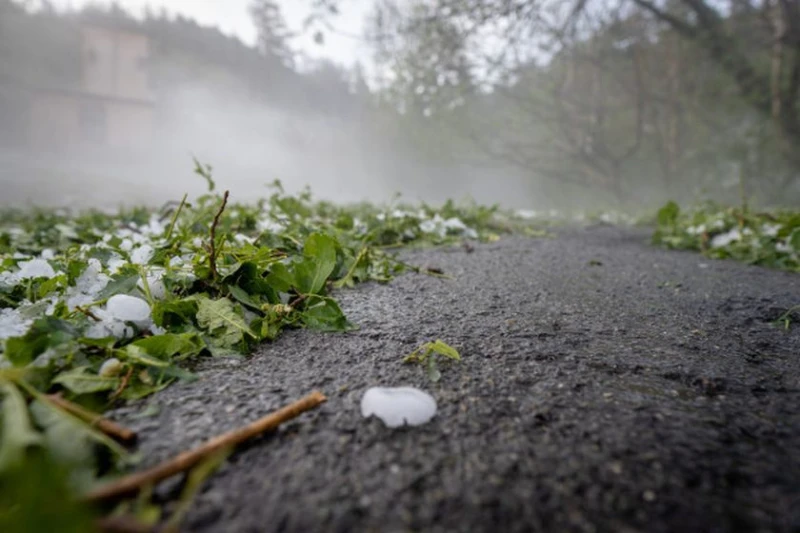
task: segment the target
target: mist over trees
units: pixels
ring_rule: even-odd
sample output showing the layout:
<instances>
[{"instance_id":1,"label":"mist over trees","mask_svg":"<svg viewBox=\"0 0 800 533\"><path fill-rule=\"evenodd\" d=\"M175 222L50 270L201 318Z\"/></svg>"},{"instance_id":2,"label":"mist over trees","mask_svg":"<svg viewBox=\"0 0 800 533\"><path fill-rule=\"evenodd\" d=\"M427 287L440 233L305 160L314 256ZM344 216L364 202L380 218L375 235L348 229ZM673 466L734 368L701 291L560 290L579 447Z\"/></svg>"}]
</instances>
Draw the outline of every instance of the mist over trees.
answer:
<instances>
[{"instance_id":1,"label":"mist over trees","mask_svg":"<svg viewBox=\"0 0 800 533\"><path fill-rule=\"evenodd\" d=\"M763 1L633 0L516 1L512 0L437 0L428 2L379 2L373 15L370 34L380 71L387 73L377 93L405 115L422 115L435 124L448 124L459 149L514 166L549 184L550 190L595 191L623 206L645 201L654 194L688 199L704 189L717 198L735 199L741 188L766 203L797 202L800 195L800 3L796 0Z\"/></svg>"},{"instance_id":2,"label":"mist over trees","mask_svg":"<svg viewBox=\"0 0 800 533\"><path fill-rule=\"evenodd\" d=\"M762 204L797 205L800 195L800 0L482 0L376 1L363 38L374 64L348 70L332 63L301 61L276 0L252 0L249 11L259 33L256 48L179 16L149 11L140 19L117 7L93 7L62 13L47 7L32 12L16 0L0 0L0 152L17 146L24 135L24 94L29 86L75 87L80 71L79 27L89 22L146 33L152 43L147 64L161 127L152 154L172 146L170 169L188 171L188 150L210 158L230 174L250 176L248 183L317 176L322 195L351 201L363 194L374 199L400 189L434 201L466 194L522 207L651 209L669 197L685 202L703 196L736 203L745 195ZM315 10L305 27L323 47L337 20L336 0L306 0ZM352 189L352 195L336 196L341 189Z\"/></svg>"}]
</instances>

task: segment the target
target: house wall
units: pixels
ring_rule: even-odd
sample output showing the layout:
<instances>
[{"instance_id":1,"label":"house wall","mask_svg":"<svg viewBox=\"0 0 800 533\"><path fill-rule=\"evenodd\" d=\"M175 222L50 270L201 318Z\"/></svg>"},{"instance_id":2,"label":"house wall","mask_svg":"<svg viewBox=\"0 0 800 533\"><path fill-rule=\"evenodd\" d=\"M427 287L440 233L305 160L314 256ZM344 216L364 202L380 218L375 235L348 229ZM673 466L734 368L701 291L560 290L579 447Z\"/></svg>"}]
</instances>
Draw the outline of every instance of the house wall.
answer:
<instances>
[{"instance_id":1,"label":"house wall","mask_svg":"<svg viewBox=\"0 0 800 533\"><path fill-rule=\"evenodd\" d=\"M29 108L30 112L30 121L28 131L28 138L31 147L38 150L49 151L56 151L67 147L80 137L80 127L79 110L74 98L66 95L47 93L37 93L31 99Z\"/></svg>"},{"instance_id":2,"label":"house wall","mask_svg":"<svg viewBox=\"0 0 800 533\"><path fill-rule=\"evenodd\" d=\"M121 98L136 99L152 101L153 94L149 84L148 72L149 42L147 36L128 32L98 27L84 27L82 31L83 43L82 59L83 81L83 90L90 93Z\"/></svg>"},{"instance_id":3,"label":"house wall","mask_svg":"<svg viewBox=\"0 0 800 533\"><path fill-rule=\"evenodd\" d=\"M154 128L154 110L152 106L144 106L139 104L116 102L106 102L107 130L106 144L110 147L119 148L142 148L152 141L152 136Z\"/></svg>"},{"instance_id":4,"label":"house wall","mask_svg":"<svg viewBox=\"0 0 800 533\"><path fill-rule=\"evenodd\" d=\"M53 153L73 147L131 150L144 147L151 141L155 119L153 106L132 102L123 102L90 97L53 93L38 93L31 101L30 109L31 117L28 135L31 148Z\"/></svg>"},{"instance_id":5,"label":"house wall","mask_svg":"<svg viewBox=\"0 0 800 533\"><path fill-rule=\"evenodd\" d=\"M152 139L155 123L154 99L149 84L147 65L149 44L147 36L113 29L89 26L82 29L82 85L78 90L36 89L30 93L29 119L27 137L31 148L54 153L76 147L130 150L146 146Z\"/></svg>"}]
</instances>

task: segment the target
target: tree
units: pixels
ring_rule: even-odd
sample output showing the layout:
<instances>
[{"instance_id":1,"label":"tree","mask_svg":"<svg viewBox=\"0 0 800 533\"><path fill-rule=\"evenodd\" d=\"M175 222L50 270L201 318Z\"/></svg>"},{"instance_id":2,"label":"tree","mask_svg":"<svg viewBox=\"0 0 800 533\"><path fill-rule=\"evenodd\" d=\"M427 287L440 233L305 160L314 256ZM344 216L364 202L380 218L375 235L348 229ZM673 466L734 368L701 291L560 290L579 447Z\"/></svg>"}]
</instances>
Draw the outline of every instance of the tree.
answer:
<instances>
[{"instance_id":1,"label":"tree","mask_svg":"<svg viewBox=\"0 0 800 533\"><path fill-rule=\"evenodd\" d=\"M663 4L648 0L631 0L637 5L646 10L677 33L699 45L736 83L744 99L760 112L771 117L781 133L786 153L800 169L800 158L797 154L797 148L800 144L800 0L730 0L727 18L707 0L679 0L685 9L680 13Z\"/></svg>"},{"instance_id":2,"label":"tree","mask_svg":"<svg viewBox=\"0 0 800 533\"><path fill-rule=\"evenodd\" d=\"M274 0L253 0L248 8L257 31L257 47L264 56L277 58L286 66L290 67L294 65L294 54L289 45L292 34L287 27L279 6Z\"/></svg>"},{"instance_id":3,"label":"tree","mask_svg":"<svg viewBox=\"0 0 800 533\"><path fill-rule=\"evenodd\" d=\"M645 191L655 186L653 176L661 176L661 188L671 192L741 173L756 177L777 196L798 182L797 121L800 49L797 45L797 0L731 0L727 9L711 9L712 0L539 0L437 0L416 3L404 11L383 0L380 23L373 23L378 63L391 81L381 92L402 103L404 98L429 110L428 95L441 92L436 75L458 58L467 83L447 92L465 97L470 123L458 127L484 157L528 170L534 177L611 192L620 204L634 199L635 188ZM770 121L778 126L780 140L764 126Z\"/></svg>"}]
</instances>

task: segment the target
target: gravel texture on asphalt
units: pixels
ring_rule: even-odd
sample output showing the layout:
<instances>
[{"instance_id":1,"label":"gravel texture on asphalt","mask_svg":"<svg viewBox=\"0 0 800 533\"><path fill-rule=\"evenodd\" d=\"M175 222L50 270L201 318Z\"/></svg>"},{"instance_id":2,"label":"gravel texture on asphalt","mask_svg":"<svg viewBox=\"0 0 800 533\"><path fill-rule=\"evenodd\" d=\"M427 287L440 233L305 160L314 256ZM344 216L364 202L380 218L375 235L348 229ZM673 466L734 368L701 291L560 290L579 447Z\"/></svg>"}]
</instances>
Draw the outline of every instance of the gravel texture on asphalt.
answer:
<instances>
[{"instance_id":1,"label":"gravel texture on asphalt","mask_svg":"<svg viewBox=\"0 0 800 533\"><path fill-rule=\"evenodd\" d=\"M800 276L651 246L645 230L598 227L558 230L553 238L511 238L486 245L404 252L411 263L442 268L454 281L409 273L386 285L368 284L337 294L347 315L361 329L344 334L291 330L245 359L206 359L198 368L201 381L173 386L144 402L118 410L115 417L139 432L146 466L263 415L318 388L328 396L329 402L237 451L205 484L185 522L185 531L226 532L574 531L579 532L800 531L800 322L786 330L772 323L787 309L800 303ZM358 404L367 387L417 385L435 396L440 410L428 425L388 430L377 418L362 419ZM439 338L459 349L464 361L442 367L442 381L430 384L421 366L402 364L402 357L424 342ZM168 498L179 489L176 481L164 483L156 494ZM140 416L154 405L159 414Z\"/></svg>"}]
</instances>

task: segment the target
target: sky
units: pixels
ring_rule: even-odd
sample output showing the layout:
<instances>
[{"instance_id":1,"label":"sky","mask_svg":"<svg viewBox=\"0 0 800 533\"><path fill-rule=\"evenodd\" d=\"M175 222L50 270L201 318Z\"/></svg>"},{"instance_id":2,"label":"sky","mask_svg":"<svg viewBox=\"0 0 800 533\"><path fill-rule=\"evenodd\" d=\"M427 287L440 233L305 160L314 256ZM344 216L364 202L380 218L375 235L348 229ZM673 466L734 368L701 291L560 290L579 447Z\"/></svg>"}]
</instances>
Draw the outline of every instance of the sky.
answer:
<instances>
[{"instance_id":1,"label":"sky","mask_svg":"<svg viewBox=\"0 0 800 533\"><path fill-rule=\"evenodd\" d=\"M256 31L248 13L248 6L251 0L116 0L117 4L135 15L141 15L148 4L153 11L158 12L163 8L170 14L175 15L179 14L195 20L202 25L219 27L224 33L236 36L247 44L254 45L256 38ZM313 58L326 58L346 66L351 66L357 61L365 62L368 58L365 44L354 36L361 35L364 20L373 4L373 0L340 0L339 4L340 14L331 21L338 33L326 32L324 45L314 44L311 32L307 32L295 40L294 46L302 52ZM309 14L312 0L278 0L285 18L290 29L300 32L305 18ZM52 5L59 10L72 8L76 9L88 4L109 5L112 0L50 0Z\"/></svg>"}]
</instances>

